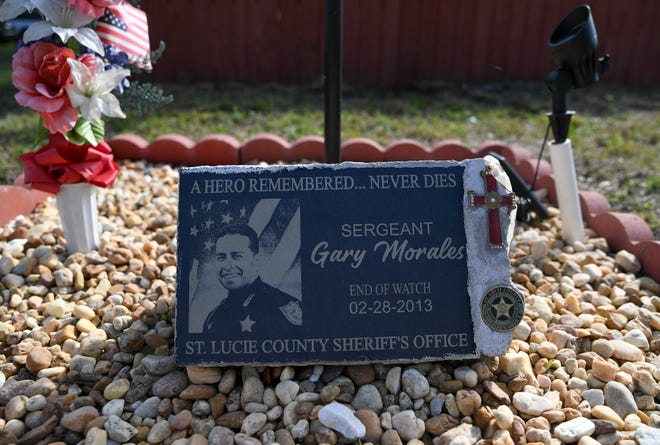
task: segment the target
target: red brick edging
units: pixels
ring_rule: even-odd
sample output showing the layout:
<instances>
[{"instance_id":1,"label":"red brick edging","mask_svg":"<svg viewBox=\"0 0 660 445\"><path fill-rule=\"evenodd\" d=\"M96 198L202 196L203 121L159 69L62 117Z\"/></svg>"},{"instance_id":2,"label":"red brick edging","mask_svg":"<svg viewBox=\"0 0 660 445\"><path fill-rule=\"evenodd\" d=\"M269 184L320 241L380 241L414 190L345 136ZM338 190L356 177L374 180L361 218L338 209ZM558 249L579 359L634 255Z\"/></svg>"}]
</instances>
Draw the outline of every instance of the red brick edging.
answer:
<instances>
[{"instance_id":1,"label":"red brick edging","mask_svg":"<svg viewBox=\"0 0 660 445\"><path fill-rule=\"evenodd\" d=\"M156 163L168 163L174 165L229 165L244 164L254 161L276 162L308 159L322 162L324 158L324 142L321 136L305 136L290 143L275 134L259 134L242 143L231 136L223 134L212 134L196 142L180 134L165 134L150 143L137 135L125 134L113 138L109 143L117 159L139 159ZM369 162L407 160L461 160L481 157L491 151L499 154L507 159L527 183L531 183L537 162L525 148L510 147L500 142L490 141L470 149L458 141L446 140L439 142L431 147L427 147L415 140L405 139L395 141L385 147L368 138L354 138L344 142L341 147L341 160L347 161ZM626 250L634 254L641 262L644 273L660 283L660 240L655 240L647 223L637 215L613 212L607 199L599 193L579 191L584 221L601 236L605 238L613 251ZM0 225L4 225L18 215L32 212L37 203L45 200L48 194L26 188L19 177L13 186L0 186L0 198L3 205L0 211ZM551 165L543 159L540 163L537 188L547 188L549 200L556 205L557 199Z\"/></svg>"}]
</instances>

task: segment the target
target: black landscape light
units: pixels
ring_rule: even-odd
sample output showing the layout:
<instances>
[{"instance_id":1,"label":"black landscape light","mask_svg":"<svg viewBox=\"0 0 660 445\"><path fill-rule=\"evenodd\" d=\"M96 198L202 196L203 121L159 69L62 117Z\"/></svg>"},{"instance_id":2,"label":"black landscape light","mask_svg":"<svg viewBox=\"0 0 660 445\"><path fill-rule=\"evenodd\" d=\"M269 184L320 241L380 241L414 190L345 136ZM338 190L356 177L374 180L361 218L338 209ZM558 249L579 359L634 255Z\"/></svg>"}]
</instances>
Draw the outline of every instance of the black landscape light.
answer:
<instances>
[{"instance_id":1,"label":"black landscape light","mask_svg":"<svg viewBox=\"0 0 660 445\"><path fill-rule=\"evenodd\" d=\"M551 158L558 203L561 215L564 239L570 243L583 240L583 225L571 144L568 134L571 116L576 112L566 110L566 97L569 89L587 86L599 80L599 74L609 69L609 54L598 58L598 39L590 7L586 4L577 7L562 20L549 37L548 45L553 57L559 66L546 77L546 83L552 94L552 112L548 114L554 139L550 144Z\"/></svg>"}]
</instances>

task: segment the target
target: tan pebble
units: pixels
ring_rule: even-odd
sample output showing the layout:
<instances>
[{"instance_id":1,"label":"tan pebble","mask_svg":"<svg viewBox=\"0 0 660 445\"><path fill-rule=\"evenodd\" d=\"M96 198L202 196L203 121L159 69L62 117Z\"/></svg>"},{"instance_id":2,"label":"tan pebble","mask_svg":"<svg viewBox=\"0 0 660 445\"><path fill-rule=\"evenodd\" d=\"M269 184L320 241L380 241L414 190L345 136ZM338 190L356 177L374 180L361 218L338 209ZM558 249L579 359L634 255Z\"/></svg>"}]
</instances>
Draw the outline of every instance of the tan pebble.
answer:
<instances>
[{"instance_id":1,"label":"tan pebble","mask_svg":"<svg viewBox=\"0 0 660 445\"><path fill-rule=\"evenodd\" d=\"M625 315L618 313L611 313L608 317L606 324L610 328L618 330L622 330L625 326L629 319Z\"/></svg>"},{"instance_id":2,"label":"tan pebble","mask_svg":"<svg viewBox=\"0 0 660 445\"><path fill-rule=\"evenodd\" d=\"M208 445L208 439L202 435L197 433L194 433L188 440L187 445Z\"/></svg>"},{"instance_id":3,"label":"tan pebble","mask_svg":"<svg viewBox=\"0 0 660 445\"><path fill-rule=\"evenodd\" d=\"M61 378L65 376L67 371L67 368L63 366L59 366L55 367L46 368L41 370L37 373L38 378L47 378L51 379L56 378Z\"/></svg>"},{"instance_id":4,"label":"tan pebble","mask_svg":"<svg viewBox=\"0 0 660 445\"><path fill-rule=\"evenodd\" d=\"M107 419L107 416L102 415L97 418L92 420L86 425L85 424L85 428L84 432L87 433L92 429L94 428L98 428L100 429L104 428L104 425Z\"/></svg>"},{"instance_id":5,"label":"tan pebble","mask_svg":"<svg viewBox=\"0 0 660 445\"><path fill-rule=\"evenodd\" d=\"M545 341L546 341L546 337L544 333L536 331L530 334L529 341L531 343L535 343L539 344Z\"/></svg>"},{"instance_id":6,"label":"tan pebble","mask_svg":"<svg viewBox=\"0 0 660 445\"><path fill-rule=\"evenodd\" d=\"M493 409L488 406L480 406L475 412L473 417L475 426L476 425L483 430L490 422L495 420L495 414ZM427 426L426 430L432 434L437 435L441 434L448 428L438 428L438 426L442 426L443 422L443 417L446 415L440 414L440 415L432 417L425 422ZM430 430L434 430L442 429L442 432L438 433Z\"/></svg>"},{"instance_id":7,"label":"tan pebble","mask_svg":"<svg viewBox=\"0 0 660 445\"><path fill-rule=\"evenodd\" d=\"M625 250L620 250L615 256L615 260L617 265L626 272L633 273L638 273L641 269L641 264L639 260L636 256L629 252Z\"/></svg>"},{"instance_id":8,"label":"tan pebble","mask_svg":"<svg viewBox=\"0 0 660 445\"><path fill-rule=\"evenodd\" d=\"M24 395L18 395L11 398L7 403L5 407L4 418L7 420L18 419L22 419L27 413L27 406L28 398Z\"/></svg>"},{"instance_id":9,"label":"tan pebble","mask_svg":"<svg viewBox=\"0 0 660 445\"><path fill-rule=\"evenodd\" d=\"M85 305L80 304L75 306L72 312L73 316L80 319L86 319L90 320L94 318L96 314L95 314L94 310L89 307Z\"/></svg>"},{"instance_id":10,"label":"tan pebble","mask_svg":"<svg viewBox=\"0 0 660 445\"><path fill-rule=\"evenodd\" d=\"M140 443L141 442L146 442L150 429L148 426L139 426L136 433L131 439L136 442Z\"/></svg>"},{"instance_id":11,"label":"tan pebble","mask_svg":"<svg viewBox=\"0 0 660 445\"><path fill-rule=\"evenodd\" d=\"M530 360L529 355L522 352L517 353L507 352L504 356L500 356L499 366L502 371L509 375L515 375L521 372L527 381L527 383L537 387L538 383L536 380Z\"/></svg>"},{"instance_id":12,"label":"tan pebble","mask_svg":"<svg viewBox=\"0 0 660 445\"><path fill-rule=\"evenodd\" d=\"M160 443L169 437L171 433L171 426L167 420L161 420L154 424L151 428L149 432L147 437L147 441L151 444L155 444Z\"/></svg>"},{"instance_id":13,"label":"tan pebble","mask_svg":"<svg viewBox=\"0 0 660 445\"><path fill-rule=\"evenodd\" d=\"M455 393L463 388L463 383L459 380L451 379L453 380L446 380L438 383L437 387L440 392L445 393Z\"/></svg>"},{"instance_id":14,"label":"tan pebble","mask_svg":"<svg viewBox=\"0 0 660 445\"><path fill-rule=\"evenodd\" d=\"M38 259L34 257L29 257L25 262L23 268L23 272L24 276L26 276L30 275L38 264Z\"/></svg>"},{"instance_id":15,"label":"tan pebble","mask_svg":"<svg viewBox=\"0 0 660 445\"><path fill-rule=\"evenodd\" d=\"M51 270L55 270L57 267L59 263L58 257L53 253L47 253L39 258L39 264L40 264L46 267Z\"/></svg>"},{"instance_id":16,"label":"tan pebble","mask_svg":"<svg viewBox=\"0 0 660 445\"><path fill-rule=\"evenodd\" d=\"M593 304L596 305L596 309L597 315L599 315L603 317L608 318L616 311L616 307L608 302L604 303L602 303L595 301L598 299L594 299Z\"/></svg>"},{"instance_id":17,"label":"tan pebble","mask_svg":"<svg viewBox=\"0 0 660 445\"><path fill-rule=\"evenodd\" d=\"M85 438L85 445L105 445L107 442L107 433L105 430L95 427L88 429Z\"/></svg>"},{"instance_id":18,"label":"tan pebble","mask_svg":"<svg viewBox=\"0 0 660 445\"><path fill-rule=\"evenodd\" d=\"M545 429L529 428L526 435L527 444L534 443L543 444L547 444L551 443L552 435L550 431Z\"/></svg>"},{"instance_id":19,"label":"tan pebble","mask_svg":"<svg viewBox=\"0 0 660 445\"><path fill-rule=\"evenodd\" d=\"M635 402L639 410L646 410L651 411L655 410L656 405L654 397L645 393L644 395L635 395ZM643 423L648 423L647 421Z\"/></svg>"},{"instance_id":20,"label":"tan pebble","mask_svg":"<svg viewBox=\"0 0 660 445\"><path fill-rule=\"evenodd\" d=\"M634 379L636 387L636 391L644 395L649 395L654 397L659 393L660 389L652 374L648 370L644 369L638 369L634 375Z\"/></svg>"},{"instance_id":21,"label":"tan pebble","mask_svg":"<svg viewBox=\"0 0 660 445\"><path fill-rule=\"evenodd\" d=\"M614 351L614 347L608 340L604 339L596 339L592 344L591 350L596 353L603 358L607 359L611 357Z\"/></svg>"},{"instance_id":22,"label":"tan pebble","mask_svg":"<svg viewBox=\"0 0 660 445\"><path fill-rule=\"evenodd\" d=\"M13 309L16 309L23 301L23 297L19 294L15 293L10 296L9 301L9 307ZM19 284L14 285L16 286L8 285L4 280L3 283L7 288L18 287L22 285L22 282Z\"/></svg>"},{"instance_id":23,"label":"tan pebble","mask_svg":"<svg viewBox=\"0 0 660 445\"><path fill-rule=\"evenodd\" d=\"M578 440L577 445L601 445L601 442L589 436L583 436Z\"/></svg>"},{"instance_id":24,"label":"tan pebble","mask_svg":"<svg viewBox=\"0 0 660 445\"><path fill-rule=\"evenodd\" d=\"M81 332L85 333L89 333L96 330L97 328L93 323L93 322L88 319L84 318L81 318L76 324L76 328Z\"/></svg>"},{"instance_id":25,"label":"tan pebble","mask_svg":"<svg viewBox=\"0 0 660 445\"><path fill-rule=\"evenodd\" d=\"M537 352L543 357L550 359L555 357L558 351L558 347L554 343L547 341L543 341L539 346Z\"/></svg>"},{"instance_id":26,"label":"tan pebble","mask_svg":"<svg viewBox=\"0 0 660 445\"><path fill-rule=\"evenodd\" d=\"M634 390L634 380L632 375L628 373L619 371L616 375L614 380L622 384L628 388L631 392Z\"/></svg>"},{"instance_id":27,"label":"tan pebble","mask_svg":"<svg viewBox=\"0 0 660 445\"><path fill-rule=\"evenodd\" d=\"M609 341L613 348L612 357L623 360L635 362L644 360L644 354L642 350L635 346L631 344L621 340L609 340Z\"/></svg>"},{"instance_id":28,"label":"tan pebble","mask_svg":"<svg viewBox=\"0 0 660 445\"><path fill-rule=\"evenodd\" d=\"M36 374L43 369L48 368L51 364L53 357L52 353L48 349L41 347L34 347L27 355L26 366L31 373Z\"/></svg>"},{"instance_id":29,"label":"tan pebble","mask_svg":"<svg viewBox=\"0 0 660 445\"><path fill-rule=\"evenodd\" d=\"M109 384L103 391L103 396L108 400L118 399L124 396L130 387L130 382L126 379L118 379Z\"/></svg>"},{"instance_id":30,"label":"tan pebble","mask_svg":"<svg viewBox=\"0 0 660 445\"><path fill-rule=\"evenodd\" d=\"M566 297L564 307L567 310L577 315L581 313L582 311L581 307L580 306L580 302L578 296L574 294L571 294Z\"/></svg>"},{"instance_id":31,"label":"tan pebble","mask_svg":"<svg viewBox=\"0 0 660 445\"><path fill-rule=\"evenodd\" d=\"M459 410L464 416L471 416L474 412L481 404L482 401L480 395L476 391L472 390L459 390L456 395L456 403Z\"/></svg>"},{"instance_id":32,"label":"tan pebble","mask_svg":"<svg viewBox=\"0 0 660 445\"><path fill-rule=\"evenodd\" d=\"M492 445L513 445L515 444L513 440L509 431L500 429L495 432L492 439Z\"/></svg>"},{"instance_id":33,"label":"tan pebble","mask_svg":"<svg viewBox=\"0 0 660 445\"><path fill-rule=\"evenodd\" d=\"M550 430L550 422L544 417L533 417L526 422L526 427L529 429L535 428L536 429L546 430Z\"/></svg>"},{"instance_id":34,"label":"tan pebble","mask_svg":"<svg viewBox=\"0 0 660 445\"><path fill-rule=\"evenodd\" d=\"M151 347L155 350L161 347L166 346L169 344L168 340L154 332L151 332L145 335L144 340L147 345ZM211 383L209 382L201 382L204 383ZM212 383L217 383L216 381Z\"/></svg>"},{"instance_id":35,"label":"tan pebble","mask_svg":"<svg viewBox=\"0 0 660 445\"><path fill-rule=\"evenodd\" d=\"M217 383L221 380L222 374L222 369L218 367L187 366L186 371L189 379L191 383L196 384L213 384Z\"/></svg>"},{"instance_id":36,"label":"tan pebble","mask_svg":"<svg viewBox=\"0 0 660 445\"><path fill-rule=\"evenodd\" d=\"M74 288L76 291L80 291L84 289L85 287L85 280L83 272L79 269L77 269L73 271L73 284Z\"/></svg>"},{"instance_id":37,"label":"tan pebble","mask_svg":"<svg viewBox=\"0 0 660 445\"><path fill-rule=\"evenodd\" d=\"M638 411L637 415L640 419L645 425L650 425L651 417L657 417L657 413L652 413L650 418L646 413L642 411ZM654 425L658 425L656 424L654 423Z\"/></svg>"},{"instance_id":38,"label":"tan pebble","mask_svg":"<svg viewBox=\"0 0 660 445\"><path fill-rule=\"evenodd\" d=\"M193 418L191 411L187 410L183 410L173 417L170 422L172 429L177 430L182 430L186 429L192 424Z\"/></svg>"},{"instance_id":39,"label":"tan pebble","mask_svg":"<svg viewBox=\"0 0 660 445\"><path fill-rule=\"evenodd\" d=\"M596 378L604 382L607 382L614 379L619 369L617 365L597 355L592 362L592 375Z\"/></svg>"},{"instance_id":40,"label":"tan pebble","mask_svg":"<svg viewBox=\"0 0 660 445\"><path fill-rule=\"evenodd\" d=\"M62 351L70 355L71 356L78 355L80 350L80 343L74 340L68 339L63 342L62 347Z\"/></svg>"},{"instance_id":41,"label":"tan pebble","mask_svg":"<svg viewBox=\"0 0 660 445\"><path fill-rule=\"evenodd\" d=\"M566 418L565 412L559 409L550 409L552 410L547 410L542 413L541 416L548 420L551 424L562 422L567 419Z\"/></svg>"},{"instance_id":42,"label":"tan pebble","mask_svg":"<svg viewBox=\"0 0 660 445\"><path fill-rule=\"evenodd\" d=\"M186 400L191 400L208 399L214 396L217 392L215 387L208 385L190 385L180 393L179 398Z\"/></svg>"},{"instance_id":43,"label":"tan pebble","mask_svg":"<svg viewBox=\"0 0 660 445\"><path fill-rule=\"evenodd\" d=\"M629 415L625 417L623 430L628 431L634 431L643 426L645 426L644 425L640 417L636 414L629 414Z\"/></svg>"},{"instance_id":44,"label":"tan pebble","mask_svg":"<svg viewBox=\"0 0 660 445\"><path fill-rule=\"evenodd\" d=\"M611 408L605 405L599 405L592 407L591 412L592 416L596 418L611 421L617 424L618 428L622 429L624 426L624 420Z\"/></svg>"},{"instance_id":45,"label":"tan pebble","mask_svg":"<svg viewBox=\"0 0 660 445\"><path fill-rule=\"evenodd\" d=\"M97 409L91 406L85 406L63 415L61 422L62 426L74 432L83 432L87 424L91 421L99 417L99 413Z\"/></svg>"}]
</instances>

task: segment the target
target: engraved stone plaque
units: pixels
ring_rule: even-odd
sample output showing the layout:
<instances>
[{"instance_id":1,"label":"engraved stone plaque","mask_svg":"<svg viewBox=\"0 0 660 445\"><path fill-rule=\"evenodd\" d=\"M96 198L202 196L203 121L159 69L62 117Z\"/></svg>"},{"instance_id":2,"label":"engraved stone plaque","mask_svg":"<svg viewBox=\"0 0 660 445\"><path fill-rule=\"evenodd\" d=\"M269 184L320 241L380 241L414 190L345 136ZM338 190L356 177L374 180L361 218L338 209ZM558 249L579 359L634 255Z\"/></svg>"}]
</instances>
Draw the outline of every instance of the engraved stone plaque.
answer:
<instances>
[{"instance_id":1,"label":"engraved stone plaque","mask_svg":"<svg viewBox=\"0 0 660 445\"><path fill-rule=\"evenodd\" d=\"M180 364L261 365L325 363L400 362L468 358L504 353L523 311L523 299L510 280L507 254L515 217L515 197L508 192L510 182L493 157L464 161L432 161L375 163L346 163L332 165L198 167L181 169L179 188L176 358Z\"/></svg>"}]
</instances>

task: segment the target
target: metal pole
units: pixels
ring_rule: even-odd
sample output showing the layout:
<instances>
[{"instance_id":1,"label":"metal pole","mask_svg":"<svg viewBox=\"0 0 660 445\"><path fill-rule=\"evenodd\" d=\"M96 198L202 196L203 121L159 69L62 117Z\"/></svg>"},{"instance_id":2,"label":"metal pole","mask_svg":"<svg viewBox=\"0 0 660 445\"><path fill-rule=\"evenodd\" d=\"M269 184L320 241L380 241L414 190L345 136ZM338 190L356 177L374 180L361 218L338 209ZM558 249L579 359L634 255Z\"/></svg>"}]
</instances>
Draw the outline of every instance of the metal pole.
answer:
<instances>
[{"instance_id":1,"label":"metal pole","mask_svg":"<svg viewBox=\"0 0 660 445\"><path fill-rule=\"evenodd\" d=\"M342 0L325 0L325 105L324 124L325 146L325 163L340 163L341 125L341 87L342 79L341 75L342 67Z\"/></svg>"}]
</instances>

